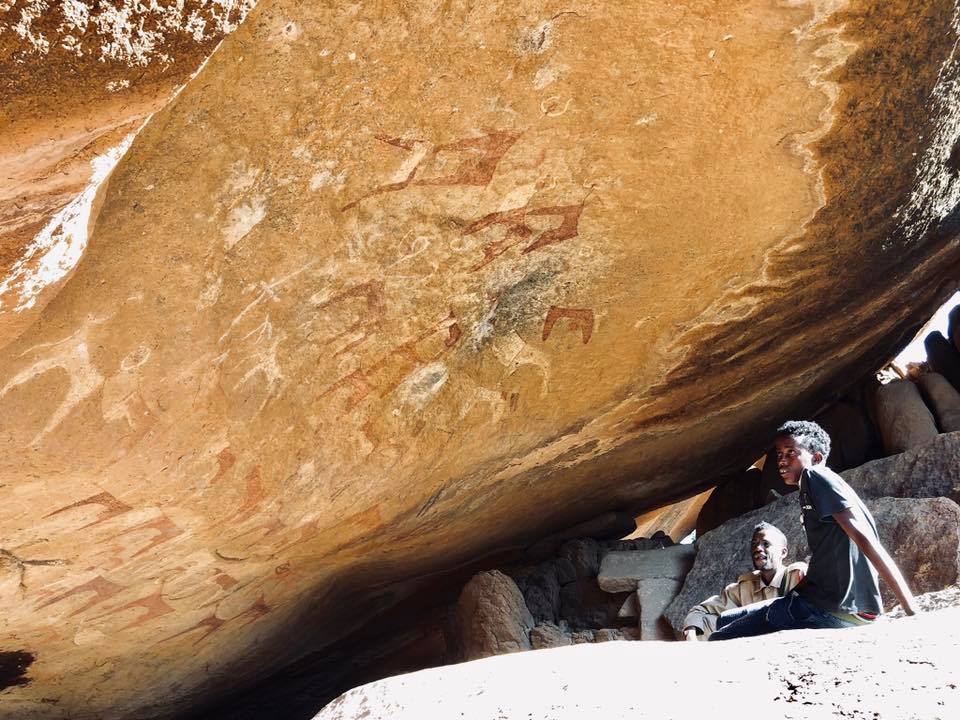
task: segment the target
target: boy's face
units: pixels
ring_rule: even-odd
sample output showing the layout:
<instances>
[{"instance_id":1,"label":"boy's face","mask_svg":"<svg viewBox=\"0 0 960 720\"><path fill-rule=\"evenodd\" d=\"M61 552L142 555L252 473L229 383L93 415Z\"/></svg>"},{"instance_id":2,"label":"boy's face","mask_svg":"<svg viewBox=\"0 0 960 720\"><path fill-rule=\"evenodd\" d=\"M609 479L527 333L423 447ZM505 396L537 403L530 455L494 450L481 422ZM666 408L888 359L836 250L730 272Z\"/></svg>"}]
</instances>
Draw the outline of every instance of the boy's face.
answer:
<instances>
[{"instance_id":1,"label":"boy's face","mask_svg":"<svg viewBox=\"0 0 960 720\"><path fill-rule=\"evenodd\" d=\"M811 453L809 449L803 447L794 436L779 436L775 442L778 470L784 482L789 485L798 485L802 471L823 461L821 452Z\"/></svg>"}]
</instances>

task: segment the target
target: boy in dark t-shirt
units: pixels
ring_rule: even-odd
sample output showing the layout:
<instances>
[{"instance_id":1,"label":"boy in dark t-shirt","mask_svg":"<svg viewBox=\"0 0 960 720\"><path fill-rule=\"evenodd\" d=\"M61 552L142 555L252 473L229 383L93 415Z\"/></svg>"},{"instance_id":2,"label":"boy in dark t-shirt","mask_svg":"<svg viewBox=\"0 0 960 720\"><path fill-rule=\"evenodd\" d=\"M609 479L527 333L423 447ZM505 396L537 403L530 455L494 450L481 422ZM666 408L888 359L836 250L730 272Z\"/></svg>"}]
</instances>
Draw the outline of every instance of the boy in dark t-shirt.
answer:
<instances>
[{"instance_id":1,"label":"boy in dark t-shirt","mask_svg":"<svg viewBox=\"0 0 960 720\"><path fill-rule=\"evenodd\" d=\"M909 616L918 611L915 600L900 571L880 542L873 517L857 495L841 477L823 464L831 448L829 436L818 424L806 421L791 421L779 428L776 441L778 468L785 483L799 486L802 519L811 553L806 580L785 596L748 612L710 635L711 641L758 635L789 629L814 628L842 628L868 623L882 613L878 574L893 591Z\"/></svg>"}]
</instances>

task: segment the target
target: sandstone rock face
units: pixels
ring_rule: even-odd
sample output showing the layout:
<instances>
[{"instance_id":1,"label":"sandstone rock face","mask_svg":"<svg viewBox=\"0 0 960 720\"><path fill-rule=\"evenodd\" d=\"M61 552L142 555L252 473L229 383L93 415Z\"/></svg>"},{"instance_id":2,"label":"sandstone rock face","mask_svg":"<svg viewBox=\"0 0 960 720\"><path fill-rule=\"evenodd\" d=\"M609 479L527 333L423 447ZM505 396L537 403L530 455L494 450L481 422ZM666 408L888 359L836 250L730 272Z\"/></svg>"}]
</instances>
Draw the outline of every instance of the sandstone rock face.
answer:
<instances>
[{"instance_id":1,"label":"sandstone rock face","mask_svg":"<svg viewBox=\"0 0 960 720\"><path fill-rule=\"evenodd\" d=\"M894 559L915 594L940 590L960 581L960 506L946 498L894 498L887 497L865 501L876 521L881 541ZM733 519L698 540L696 560L680 592L667 609L665 615L675 630L680 631L689 608L713 594L751 567L749 541L754 525L764 519L780 528L788 538L791 561L805 559L809 551L800 522L796 496L788 496L747 515ZM880 586L885 608L889 609L896 600L882 580Z\"/></svg>"},{"instance_id":2,"label":"sandstone rock face","mask_svg":"<svg viewBox=\"0 0 960 720\"><path fill-rule=\"evenodd\" d=\"M459 639L459 656L466 661L490 656L531 649L529 634L535 623L518 588L509 577L497 571L478 573L465 587L456 607L456 621Z\"/></svg>"},{"instance_id":3,"label":"sandstone rock face","mask_svg":"<svg viewBox=\"0 0 960 720\"><path fill-rule=\"evenodd\" d=\"M0 538L26 569L15 600L3 600L1 643L36 653L28 684L4 695L12 717L145 717L211 699L273 666L342 636L415 593L435 574L502 547L526 548L545 535L614 509L636 514L704 490L716 477L749 463L787 409L814 405L885 362L900 335L942 302L960 252L954 241L955 4L952 0L769 3L564 2L352 4L262 0L183 92L151 120L111 176L83 263L34 324L0 352Z\"/></svg>"},{"instance_id":4,"label":"sandstone rock face","mask_svg":"<svg viewBox=\"0 0 960 720\"><path fill-rule=\"evenodd\" d=\"M955 651L960 638L960 608L951 607L901 620L882 621L871 627L832 631L790 631L779 635L721 643L610 643L562 648L495 658L391 678L351 690L324 708L315 720L419 720L425 717L465 718L471 720L502 717L541 720L577 720L581 718L738 717L748 697L751 714L761 717L819 718L862 715L893 720L957 717L960 707L956 679L960 671L960 655Z\"/></svg>"},{"instance_id":5,"label":"sandstone rock face","mask_svg":"<svg viewBox=\"0 0 960 720\"><path fill-rule=\"evenodd\" d=\"M0 3L0 163L0 316L0 347L32 323L39 309L53 296L83 252L87 237L86 219L95 190L83 191L96 173L100 182L121 151L125 138L136 132L145 120L167 102L175 89L189 78L225 34L234 30L257 0L187 0L176 3L145 3L134 0L112 0L108 4L92 0L38 1Z\"/></svg>"}]
</instances>

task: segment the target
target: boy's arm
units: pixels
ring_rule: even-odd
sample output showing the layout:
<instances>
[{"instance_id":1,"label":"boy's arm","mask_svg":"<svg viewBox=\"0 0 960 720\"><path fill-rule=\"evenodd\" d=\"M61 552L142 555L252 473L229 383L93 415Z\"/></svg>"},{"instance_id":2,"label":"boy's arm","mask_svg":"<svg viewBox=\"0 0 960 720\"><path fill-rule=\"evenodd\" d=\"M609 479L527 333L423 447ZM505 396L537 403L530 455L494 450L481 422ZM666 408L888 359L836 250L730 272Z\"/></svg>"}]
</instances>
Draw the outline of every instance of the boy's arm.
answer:
<instances>
[{"instance_id":1,"label":"boy's arm","mask_svg":"<svg viewBox=\"0 0 960 720\"><path fill-rule=\"evenodd\" d=\"M847 508L832 515L835 520L875 567L878 573L884 581L894 592L907 615L913 615L919 612L915 599L899 569L889 554L881 544L873 540L872 535L865 532L865 520L860 513L854 512L852 508Z\"/></svg>"}]
</instances>

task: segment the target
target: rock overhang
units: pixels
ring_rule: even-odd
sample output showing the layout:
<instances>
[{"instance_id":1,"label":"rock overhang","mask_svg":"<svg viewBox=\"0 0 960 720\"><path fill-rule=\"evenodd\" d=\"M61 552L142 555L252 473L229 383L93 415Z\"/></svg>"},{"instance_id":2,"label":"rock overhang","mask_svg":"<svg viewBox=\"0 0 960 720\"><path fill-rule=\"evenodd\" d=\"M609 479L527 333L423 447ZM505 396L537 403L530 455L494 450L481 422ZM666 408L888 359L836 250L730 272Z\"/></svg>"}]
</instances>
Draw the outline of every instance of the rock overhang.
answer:
<instances>
[{"instance_id":1,"label":"rock overhang","mask_svg":"<svg viewBox=\"0 0 960 720\"><path fill-rule=\"evenodd\" d=\"M691 5L574 3L549 9L525 3L479 9L450 5L382 14L374 7L319 7L265 1L178 98L149 124L114 173L81 268L41 318L0 356L1 482L9 496L0 524L20 557L64 560L63 565L36 567L7 619L36 655L33 684L15 690L28 712L56 714L39 700L62 685L93 712L136 713L145 699L158 713L259 674L257 651L292 655L347 633L357 620L415 590L415 579L615 507L641 510L705 487L724 469L740 464L782 415L849 384L887 360L895 341L952 290L956 265L954 179L949 170L955 3L814 3L775 8L760 2L704 11Z\"/></svg>"}]
</instances>

